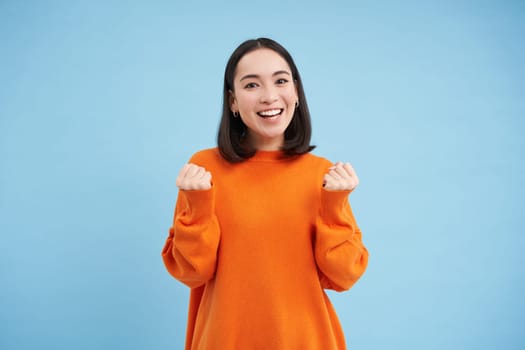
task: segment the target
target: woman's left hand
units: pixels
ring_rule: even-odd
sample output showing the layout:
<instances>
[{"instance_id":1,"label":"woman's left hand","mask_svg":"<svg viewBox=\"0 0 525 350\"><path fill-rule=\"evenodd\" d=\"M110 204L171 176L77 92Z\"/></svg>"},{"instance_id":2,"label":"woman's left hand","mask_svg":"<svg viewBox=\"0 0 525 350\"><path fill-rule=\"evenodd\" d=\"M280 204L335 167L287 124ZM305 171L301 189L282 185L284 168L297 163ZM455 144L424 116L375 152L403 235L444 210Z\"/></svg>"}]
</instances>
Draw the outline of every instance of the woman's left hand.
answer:
<instances>
[{"instance_id":1,"label":"woman's left hand","mask_svg":"<svg viewBox=\"0 0 525 350\"><path fill-rule=\"evenodd\" d=\"M356 188L359 183L359 180L354 169L353 168L350 163L337 162L334 166L330 167L328 173L324 175L323 182L323 186L326 190L333 191L341 191L345 190L352 191Z\"/></svg>"}]
</instances>

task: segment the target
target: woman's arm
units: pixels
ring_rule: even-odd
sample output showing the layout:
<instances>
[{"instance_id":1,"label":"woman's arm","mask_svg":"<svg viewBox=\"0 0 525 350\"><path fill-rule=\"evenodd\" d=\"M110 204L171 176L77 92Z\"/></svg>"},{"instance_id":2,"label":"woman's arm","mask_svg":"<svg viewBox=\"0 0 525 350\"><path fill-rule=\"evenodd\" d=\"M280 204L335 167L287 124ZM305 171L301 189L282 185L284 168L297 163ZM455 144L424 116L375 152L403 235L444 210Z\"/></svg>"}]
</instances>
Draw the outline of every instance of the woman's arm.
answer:
<instances>
[{"instance_id":1,"label":"woman's arm","mask_svg":"<svg viewBox=\"0 0 525 350\"><path fill-rule=\"evenodd\" d=\"M177 179L177 184L179 192L174 217L173 224L169 231L169 235L162 251L163 260L167 269L172 276L192 288L197 287L204 284L214 276L216 267L216 259L220 236L219 226L215 213L215 191L211 184L211 174L203 168L190 163L183 167Z\"/></svg>"},{"instance_id":2,"label":"woman's arm","mask_svg":"<svg viewBox=\"0 0 525 350\"><path fill-rule=\"evenodd\" d=\"M362 242L362 235L353 215L348 199L349 194L357 187L359 180L351 164L339 162L329 168L323 179L323 187L321 191L320 208L316 223L315 258L320 271L320 279L323 287L340 291L349 289L360 277L366 269L368 261L368 252Z\"/></svg>"}]
</instances>

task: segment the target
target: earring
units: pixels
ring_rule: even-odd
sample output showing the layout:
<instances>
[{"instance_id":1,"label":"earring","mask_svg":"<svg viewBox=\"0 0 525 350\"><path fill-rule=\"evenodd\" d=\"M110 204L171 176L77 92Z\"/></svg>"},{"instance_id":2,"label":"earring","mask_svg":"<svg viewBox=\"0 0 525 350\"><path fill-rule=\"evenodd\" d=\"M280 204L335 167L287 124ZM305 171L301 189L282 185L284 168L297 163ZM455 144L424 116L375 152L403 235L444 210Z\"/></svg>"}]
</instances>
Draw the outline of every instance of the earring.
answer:
<instances>
[{"instance_id":1,"label":"earring","mask_svg":"<svg viewBox=\"0 0 525 350\"><path fill-rule=\"evenodd\" d=\"M295 104L295 105L296 110L299 106L299 100L297 100Z\"/></svg>"},{"instance_id":2,"label":"earring","mask_svg":"<svg viewBox=\"0 0 525 350\"><path fill-rule=\"evenodd\" d=\"M233 111L233 115L235 118L239 117L239 112L237 111Z\"/></svg>"}]
</instances>

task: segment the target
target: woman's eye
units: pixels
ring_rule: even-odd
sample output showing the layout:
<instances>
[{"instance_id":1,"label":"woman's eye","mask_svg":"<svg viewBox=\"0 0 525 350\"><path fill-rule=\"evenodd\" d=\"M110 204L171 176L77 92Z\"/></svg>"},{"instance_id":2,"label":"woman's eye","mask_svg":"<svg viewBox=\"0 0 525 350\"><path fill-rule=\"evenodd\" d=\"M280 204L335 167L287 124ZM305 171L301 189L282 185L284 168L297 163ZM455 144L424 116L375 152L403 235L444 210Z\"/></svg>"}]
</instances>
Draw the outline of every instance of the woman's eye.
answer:
<instances>
[{"instance_id":1,"label":"woman's eye","mask_svg":"<svg viewBox=\"0 0 525 350\"><path fill-rule=\"evenodd\" d=\"M248 89L257 87L257 84L252 82L253 83L249 83L245 85L245 88L249 88Z\"/></svg>"},{"instance_id":2,"label":"woman's eye","mask_svg":"<svg viewBox=\"0 0 525 350\"><path fill-rule=\"evenodd\" d=\"M285 84L289 81L287 79L281 78L279 79L275 82L279 85Z\"/></svg>"}]
</instances>

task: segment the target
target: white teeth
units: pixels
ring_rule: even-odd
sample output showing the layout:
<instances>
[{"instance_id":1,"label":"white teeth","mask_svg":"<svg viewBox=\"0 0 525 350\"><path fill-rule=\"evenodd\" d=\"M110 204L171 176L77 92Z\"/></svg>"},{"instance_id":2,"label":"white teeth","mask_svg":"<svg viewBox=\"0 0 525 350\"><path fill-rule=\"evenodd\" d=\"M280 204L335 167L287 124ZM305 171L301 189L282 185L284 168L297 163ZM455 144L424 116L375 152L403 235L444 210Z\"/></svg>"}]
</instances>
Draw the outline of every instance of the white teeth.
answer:
<instances>
[{"instance_id":1,"label":"white teeth","mask_svg":"<svg viewBox=\"0 0 525 350\"><path fill-rule=\"evenodd\" d=\"M258 113L259 115L263 116L267 116L269 117L277 115L281 113L281 109L274 109L272 110L262 111Z\"/></svg>"}]
</instances>

